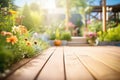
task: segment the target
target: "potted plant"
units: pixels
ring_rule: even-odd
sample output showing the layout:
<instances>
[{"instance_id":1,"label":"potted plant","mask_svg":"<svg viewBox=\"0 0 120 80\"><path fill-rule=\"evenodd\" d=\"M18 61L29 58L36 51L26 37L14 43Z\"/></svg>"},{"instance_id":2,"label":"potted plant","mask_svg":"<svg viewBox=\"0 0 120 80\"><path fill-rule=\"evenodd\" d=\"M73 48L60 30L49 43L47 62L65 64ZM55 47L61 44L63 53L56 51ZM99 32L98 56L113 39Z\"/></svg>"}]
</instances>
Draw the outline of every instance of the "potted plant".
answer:
<instances>
[{"instance_id":1,"label":"potted plant","mask_svg":"<svg viewBox=\"0 0 120 80\"><path fill-rule=\"evenodd\" d=\"M70 41L71 39L71 33L68 31L62 31L61 34L62 45L67 45L67 41Z\"/></svg>"},{"instance_id":2,"label":"potted plant","mask_svg":"<svg viewBox=\"0 0 120 80\"><path fill-rule=\"evenodd\" d=\"M90 32L85 35L89 44L91 45L95 45L97 36L98 35L94 32Z\"/></svg>"}]
</instances>

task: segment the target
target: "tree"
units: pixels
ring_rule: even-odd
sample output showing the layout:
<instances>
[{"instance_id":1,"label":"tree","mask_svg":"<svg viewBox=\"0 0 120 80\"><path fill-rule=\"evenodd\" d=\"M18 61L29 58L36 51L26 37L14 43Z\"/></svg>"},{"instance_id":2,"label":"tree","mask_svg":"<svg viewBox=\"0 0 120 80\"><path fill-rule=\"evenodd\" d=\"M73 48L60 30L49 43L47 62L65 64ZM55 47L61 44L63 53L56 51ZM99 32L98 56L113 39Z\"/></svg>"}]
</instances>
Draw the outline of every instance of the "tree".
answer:
<instances>
[{"instance_id":1,"label":"tree","mask_svg":"<svg viewBox=\"0 0 120 80\"><path fill-rule=\"evenodd\" d=\"M30 4L30 8L32 11L39 12L40 11L40 7L39 4L35 3L37 2L33 2Z\"/></svg>"},{"instance_id":2,"label":"tree","mask_svg":"<svg viewBox=\"0 0 120 80\"><path fill-rule=\"evenodd\" d=\"M88 11L90 8L88 4L93 2L95 0L57 0L56 2L59 7L62 7L66 8L67 12L66 10L66 16L69 16L70 15L70 11L72 8L76 8L76 11L82 16L82 20L85 25L85 16ZM65 17L68 18L67 20L69 21L69 17ZM65 7L65 6L66 6L67 7Z\"/></svg>"},{"instance_id":3,"label":"tree","mask_svg":"<svg viewBox=\"0 0 120 80\"><path fill-rule=\"evenodd\" d=\"M14 3L14 0L0 0L0 6L3 7L9 7L9 4L14 5L13 1Z\"/></svg>"},{"instance_id":4,"label":"tree","mask_svg":"<svg viewBox=\"0 0 120 80\"><path fill-rule=\"evenodd\" d=\"M31 12L29 6L26 4L25 4L23 9L22 14L24 17L22 23L22 24L28 28L29 30L34 28L33 19L32 21Z\"/></svg>"},{"instance_id":5,"label":"tree","mask_svg":"<svg viewBox=\"0 0 120 80\"><path fill-rule=\"evenodd\" d=\"M45 20L45 18L43 10L42 10L40 5L38 3L34 2L30 4L31 14L32 19L33 21L34 27L34 31L39 32L41 33L45 31L45 27L43 27Z\"/></svg>"}]
</instances>

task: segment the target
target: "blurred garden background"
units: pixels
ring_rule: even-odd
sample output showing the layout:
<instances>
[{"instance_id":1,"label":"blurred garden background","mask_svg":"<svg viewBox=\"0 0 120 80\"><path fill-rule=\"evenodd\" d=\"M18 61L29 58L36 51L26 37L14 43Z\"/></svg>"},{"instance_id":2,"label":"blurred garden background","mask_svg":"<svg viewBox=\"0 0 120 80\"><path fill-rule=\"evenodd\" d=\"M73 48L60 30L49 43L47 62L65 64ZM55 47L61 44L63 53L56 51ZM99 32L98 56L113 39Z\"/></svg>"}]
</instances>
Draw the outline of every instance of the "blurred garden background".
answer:
<instances>
[{"instance_id":1,"label":"blurred garden background","mask_svg":"<svg viewBox=\"0 0 120 80\"><path fill-rule=\"evenodd\" d=\"M53 43L50 42L56 40L58 41L56 42L58 43L54 44L58 46L63 40L62 44L62 45L66 45L68 43L63 43L72 40L72 37L85 37L87 41L87 43L91 43L92 39L92 43L96 44L96 40L100 42L119 42L120 40L120 33L119 35L120 29L120 24L119 26L120 20L120 1L118 0L106 0L106 6L105 4L106 10L106 29L104 32L103 27L103 22L102 5L102 1L105 1L103 0L0 0L0 76L4 76L6 75L2 73L5 73L11 65L21 60L26 58L30 58L38 55L44 50L52 45L53 47ZM120 44L115 44L118 45Z\"/></svg>"}]
</instances>

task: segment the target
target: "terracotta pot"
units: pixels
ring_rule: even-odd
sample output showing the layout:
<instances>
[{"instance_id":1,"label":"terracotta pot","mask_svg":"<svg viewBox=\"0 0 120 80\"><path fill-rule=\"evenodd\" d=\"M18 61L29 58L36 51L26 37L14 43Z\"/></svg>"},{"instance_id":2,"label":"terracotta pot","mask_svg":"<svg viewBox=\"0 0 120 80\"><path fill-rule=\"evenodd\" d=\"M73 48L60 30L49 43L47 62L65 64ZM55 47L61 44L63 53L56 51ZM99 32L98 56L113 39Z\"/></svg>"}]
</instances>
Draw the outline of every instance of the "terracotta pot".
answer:
<instances>
[{"instance_id":1,"label":"terracotta pot","mask_svg":"<svg viewBox=\"0 0 120 80\"><path fill-rule=\"evenodd\" d=\"M61 40L54 40L54 45L57 46L61 46L62 42Z\"/></svg>"}]
</instances>

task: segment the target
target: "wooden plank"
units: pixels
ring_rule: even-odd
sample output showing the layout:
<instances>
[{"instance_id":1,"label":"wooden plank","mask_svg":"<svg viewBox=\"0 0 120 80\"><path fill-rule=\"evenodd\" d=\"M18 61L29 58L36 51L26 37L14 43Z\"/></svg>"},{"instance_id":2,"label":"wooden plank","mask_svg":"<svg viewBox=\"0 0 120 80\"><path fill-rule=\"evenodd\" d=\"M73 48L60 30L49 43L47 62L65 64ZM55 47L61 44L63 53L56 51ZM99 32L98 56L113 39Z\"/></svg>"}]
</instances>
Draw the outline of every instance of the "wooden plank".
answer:
<instances>
[{"instance_id":1,"label":"wooden plank","mask_svg":"<svg viewBox=\"0 0 120 80\"><path fill-rule=\"evenodd\" d=\"M52 54L54 52L55 48L56 47L52 48L49 49L39 56L32 60L28 63L19 69L15 71L12 75L11 75L5 80L34 80L35 76L36 76L40 69L42 69L43 66Z\"/></svg>"},{"instance_id":2,"label":"wooden plank","mask_svg":"<svg viewBox=\"0 0 120 80\"><path fill-rule=\"evenodd\" d=\"M57 47L57 48L53 55L47 63L43 69L40 73L37 79L38 80L64 80L65 78L65 77L64 73L65 75L64 70L63 56L63 48L61 47Z\"/></svg>"},{"instance_id":3,"label":"wooden plank","mask_svg":"<svg viewBox=\"0 0 120 80\"><path fill-rule=\"evenodd\" d=\"M64 47L65 62L66 76L67 80L95 80L93 77L81 63L78 59L74 54L74 52L75 48L72 48L72 49L69 47Z\"/></svg>"},{"instance_id":4,"label":"wooden plank","mask_svg":"<svg viewBox=\"0 0 120 80\"><path fill-rule=\"evenodd\" d=\"M102 80L120 80L120 73L115 71L104 64L95 59L91 57L86 55L87 56L77 55L82 63L86 66L86 68L97 78L95 79Z\"/></svg>"},{"instance_id":5,"label":"wooden plank","mask_svg":"<svg viewBox=\"0 0 120 80\"><path fill-rule=\"evenodd\" d=\"M87 55L88 55L100 61L108 66L113 69L117 71L118 72L120 72L120 56L114 54L119 54L116 52L111 52L111 50L109 49L106 51L104 50L105 48L101 50L100 51L98 47L97 49L93 50L91 49L88 53L87 51Z\"/></svg>"}]
</instances>

